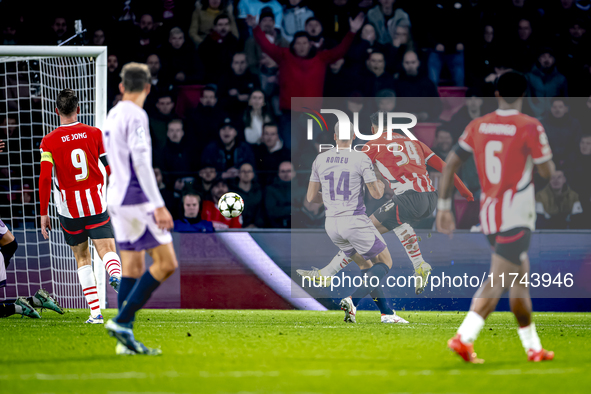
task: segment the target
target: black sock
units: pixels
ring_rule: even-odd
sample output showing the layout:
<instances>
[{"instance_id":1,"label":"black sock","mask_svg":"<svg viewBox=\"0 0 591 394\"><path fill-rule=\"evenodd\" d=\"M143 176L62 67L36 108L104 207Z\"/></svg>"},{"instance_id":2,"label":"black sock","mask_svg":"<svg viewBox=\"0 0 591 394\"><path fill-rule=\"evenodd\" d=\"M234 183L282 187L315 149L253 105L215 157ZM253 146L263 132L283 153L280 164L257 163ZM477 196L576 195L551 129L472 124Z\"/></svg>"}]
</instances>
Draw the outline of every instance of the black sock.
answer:
<instances>
[{"instance_id":1,"label":"black sock","mask_svg":"<svg viewBox=\"0 0 591 394\"><path fill-rule=\"evenodd\" d=\"M360 300L370 293L377 287L379 287L379 283L384 276L388 273L389 269L387 265L383 263L377 263L367 271L367 281L364 286L361 287L356 290L351 297L354 300L354 305L357 305ZM375 285L376 281L377 283L376 287L372 286L372 281ZM373 281L371 280L373 277L377 277L377 281L374 279ZM356 299L357 303L355 303Z\"/></svg>"},{"instance_id":2,"label":"black sock","mask_svg":"<svg viewBox=\"0 0 591 394\"><path fill-rule=\"evenodd\" d=\"M390 307L386 298L382 287L378 285L378 287L373 289L370 294L374 302L378 307L381 313L385 315L393 315L394 311Z\"/></svg>"},{"instance_id":3,"label":"black sock","mask_svg":"<svg viewBox=\"0 0 591 394\"><path fill-rule=\"evenodd\" d=\"M352 296L352 301L355 306L357 306L361 300L363 298L353 298ZM369 270L370 269L361 269L361 276L362 280L365 274L366 275ZM367 283L364 283L363 285L364 287L367 286Z\"/></svg>"},{"instance_id":4,"label":"black sock","mask_svg":"<svg viewBox=\"0 0 591 394\"><path fill-rule=\"evenodd\" d=\"M120 311L122 307L122 306L124 302L127 298L129 294L130 293L137 282L137 278L126 277L122 277L121 279L120 286L118 294L118 307Z\"/></svg>"},{"instance_id":5,"label":"black sock","mask_svg":"<svg viewBox=\"0 0 591 394\"><path fill-rule=\"evenodd\" d=\"M4 303L0 304L0 318L7 317L15 314L16 313L14 304L7 304Z\"/></svg>"},{"instance_id":6,"label":"black sock","mask_svg":"<svg viewBox=\"0 0 591 394\"><path fill-rule=\"evenodd\" d=\"M142 308L160 284L151 274L148 269L137 282L133 289L126 299L125 304L120 310L118 315L115 319L116 322L123 325L132 325L136 312Z\"/></svg>"}]
</instances>

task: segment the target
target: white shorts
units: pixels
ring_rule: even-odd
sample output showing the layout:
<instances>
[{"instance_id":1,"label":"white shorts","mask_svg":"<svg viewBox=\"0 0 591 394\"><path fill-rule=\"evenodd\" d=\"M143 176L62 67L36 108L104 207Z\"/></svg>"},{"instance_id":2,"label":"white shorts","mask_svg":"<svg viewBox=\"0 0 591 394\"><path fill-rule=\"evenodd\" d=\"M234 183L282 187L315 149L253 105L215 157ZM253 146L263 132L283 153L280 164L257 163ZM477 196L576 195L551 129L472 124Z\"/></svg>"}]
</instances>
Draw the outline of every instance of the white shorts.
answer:
<instances>
[{"instance_id":1,"label":"white shorts","mask_svg":"<svg viewBox=\"0 0 591 394\"><path fill-rule=\"evenodd\" d=\"M374 258L386 248L385 242L382 236L370 220L366 215L355 215L357 216L326 217L325 228L327 233L335 245L341 249L349 258L357 252L366 260Z\"/></svg>"},{"instance_id":2,"label":"white shorts","mask_svg":"<svg viewBox=\"0 0 591 394\"><path fill-rule=\"evenodd\" d=\"M108 208L112 223L116 240L121 250L136 251L148 250L172 242L172 237L169 231L159 229L154 218L154 206L150 203L143 203L135 205L109 206Z\"/></svg>"}]
</instances>

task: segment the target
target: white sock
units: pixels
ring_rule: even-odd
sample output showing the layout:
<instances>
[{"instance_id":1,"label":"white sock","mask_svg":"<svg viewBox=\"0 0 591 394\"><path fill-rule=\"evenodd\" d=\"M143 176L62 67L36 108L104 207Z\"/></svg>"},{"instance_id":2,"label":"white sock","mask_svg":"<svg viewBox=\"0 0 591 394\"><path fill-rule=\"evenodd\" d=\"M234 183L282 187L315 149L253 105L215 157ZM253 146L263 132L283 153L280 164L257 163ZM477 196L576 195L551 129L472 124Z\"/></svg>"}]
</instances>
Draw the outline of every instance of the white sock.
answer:
<instances>
[{"instance_id":1,"label":"white sock","mask_svg":"<svg viewBox=\"0 0 591 394\"><path fill-rule=\"evenodd\" d=\"M518 334L521 340L523 346L526 352L531 349L537 352L543 349L542 348L541 342L538 335L536 330L535 323L531 323L529 326L523 327L518 329Z\"/></svg>"},{"instance_id":2,"label":"white sock","mask_svg":"<svg viewBox=\"0 0 591 394\"><path fill-rule=\"evenodd\" d=\"M15 307L15 313L17 314L21 314L21 315L23 314L23 310L21 306L16 304L14 305Z\"/></svg>"},{"instance_id":3,"label":"white sock","mask_svg":"<svg viewBox=\"0 0 591 394\"><path fill-rule=\"evenodd\" d=\"M98 296L95 279L92 269L90 265L85 265L78 269L78 274L80 283L89 306L91 310L91 315L95 317L101 314Z\"/></svg>"},{"instance_id":4,"label":"white sock","mask_svg":"<svg viewBox=\"0 0 591 394\"><path fill-rule=\"evenodd\" d=\"M395 234L396 234L403 246L408 256L412 263L415 270L419 268L419 267L423 261L415 231L409 224L406 223L394 229Z\"/></svg>"},{"instance_id":5,"label":"white sock","mask_svg":"<svg viewBox=\"0 0 591 394\"><path fill-rule=\"evenodd\" d=\"M329 264L320 270L320 274L323 276L333 276L353 261L353 260L346 256L343 251L339 251L337 255L333 258Z\"/></svg>"},{"instance_id":6,"label":"white sock","mask_svg":"<svg viewBox=\"0 0 591 394\"><path fill-rule=\"evenodd\" d=\"M479 333L485 324L485 320L477 313L473 311L469 311L463 322L459 328L457 332L460 336L460 340L464 343L473 343L476 339Z\"/></svg>"},{"instance_id":7,"label":"white sock","mask_svg":"<svg viewBox=\"0 0 591 394\"><path fill-rule=\"evenodd\" d=\"M103 256L103 260L105 264L105 267L110 277L114 276L117 277L121 277L121 262L120 258L116 253L112 252L108 252Z\"/></svg>"}]
</instances>

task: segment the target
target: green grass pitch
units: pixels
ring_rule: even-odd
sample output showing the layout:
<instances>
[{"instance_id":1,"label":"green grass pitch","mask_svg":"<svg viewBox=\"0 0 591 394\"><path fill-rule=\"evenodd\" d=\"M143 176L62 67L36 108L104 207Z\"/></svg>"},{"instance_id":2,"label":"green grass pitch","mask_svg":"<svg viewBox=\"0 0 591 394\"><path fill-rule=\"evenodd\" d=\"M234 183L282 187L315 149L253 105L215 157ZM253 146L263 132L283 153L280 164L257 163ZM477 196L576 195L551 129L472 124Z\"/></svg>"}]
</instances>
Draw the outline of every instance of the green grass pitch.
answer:
<instances>
[{"instance_id":1,"label":"green grass pitch","mask_svg":"<svg viewBox=\"0 0 591 394\"><path fill-rule=\"evenodd\" d=\"M487 361L482 365L466 364L446 349L446 342L455 332L466 313L460 312L398 312L410 325L381 325L378 312L358 312L358 324L344 324L342 312L202 310L148 310L140 312L136 326L136 337L150 347L162 347L163 355L155 357L139 356L118 356L114 354L115 341L107 335L103 326L82 324L88 316L87 311L71 310L62 316L46 310L40 320L15 317L0 319L0 393L115 393L138 392L163 393L342 393L544 393L588 393L591 386L591 315L582 313L535 313L535 320L544 347L556 352L555 361L540 363L528 363L517 335L514 319L510 313L495 313L490 317L475 346L478 355ZM113 318L115 310L105 310L105 318Z\"/></svg>"}]
</instances>

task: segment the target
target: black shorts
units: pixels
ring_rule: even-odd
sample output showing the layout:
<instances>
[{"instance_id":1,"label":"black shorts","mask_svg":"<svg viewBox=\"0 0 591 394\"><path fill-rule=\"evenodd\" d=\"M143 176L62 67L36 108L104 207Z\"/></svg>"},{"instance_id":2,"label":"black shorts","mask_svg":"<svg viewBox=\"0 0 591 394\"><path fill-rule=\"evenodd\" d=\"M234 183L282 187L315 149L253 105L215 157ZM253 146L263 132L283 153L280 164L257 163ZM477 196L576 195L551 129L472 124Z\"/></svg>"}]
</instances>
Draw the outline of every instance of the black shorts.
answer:
<instances>
[{"instance_id":1,"label":"black shorts","mask_svg":"<svg viewBox=\"0 0 591 394\"><path fill-rule=\"evenodd\" d=\"M97 239L114 238L114 235L109 215L107 211L101 214L85 217L72 219L59 216L60 224L65 237L66 243L71 246L75 246L83 243L89 239Z\"/></svg>"},{"instance_id":2,"label":"black shorts","mask_svg":"<svg viewBox=\"0 0 591 394\"><path fill-rule=\"evenodd\" d=\"M398 195L394 195L392 199L386 203L375 212L373 214L380 223L389 230L391 230L405 223L412 225L430 216L435 211L437 203L438 195L436 191L432 192L418 192L410 190L402 194Z\"/></svg>"},{"instance_id":3,"label":"black shorts","mask_svg":"<svg viewBox=\"0 0 591 394\"><path fill-rule=\"evenodd\" d=\"M524 227L516 228L494 234L487 235L487 239L493 248L495 253L513 263L517 265L522 265L521 258L523 253L527 253L529 249L531 237L531 229Z\"/></svg>"}]
</instances>

